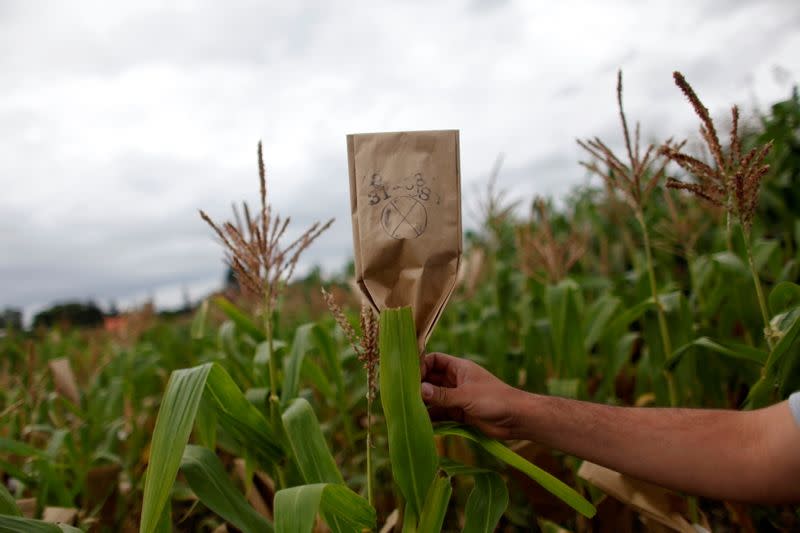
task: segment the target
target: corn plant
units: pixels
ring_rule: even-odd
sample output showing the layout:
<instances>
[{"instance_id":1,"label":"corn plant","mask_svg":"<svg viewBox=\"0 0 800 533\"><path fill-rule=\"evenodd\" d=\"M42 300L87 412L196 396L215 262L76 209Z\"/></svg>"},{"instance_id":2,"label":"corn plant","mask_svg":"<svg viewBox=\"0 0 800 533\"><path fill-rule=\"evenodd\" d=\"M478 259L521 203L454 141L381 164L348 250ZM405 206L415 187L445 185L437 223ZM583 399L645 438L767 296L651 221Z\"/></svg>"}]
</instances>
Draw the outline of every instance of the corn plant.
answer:
<instances>
[{"instance_id":1,"label":"corn plant","mask_svg":"<svg viewBox=\"0 0 800 533\"><path fill-rule=\"evenodd\" d=\"M220 328L220 344L244 379L248 381L248 358L243 356L232 333L237 326L260 341L252 361L267 360L269 417L263 415L220 364L212 362L173 372L164 395L154 429L145 487L140 532L156 532L170 517L170 491L180 469L195 494L208 508L247 532L274 526L248 508L243 495L232 490L215 455L217 429L222 430L237 451L275 480L274 527L277 531L310 531L318 513L335 532L375 527L376 513L372 505L371 426L371 404L374 397L376 328L371 313L362 313L363 341L360 352L368 374L367 500L347 488L311 407L305 399L297 398L302 362L311 345L309 336L316 326L311 324L297 329L280 379L275 348L273 316L280 292L293 271L301 253L331 224L315 225L286 247L279 246L289 220L272 214L267 198L266 175L260 143L258 151L261 206L260 215L253 218L244 203L244 220L235 209L235 221L217 225L201 210L201 217L210 224L228 252L228 260L242 286L263 304L264 328L257 327L233 305L225 300L218 300L232 321ZM404 528L409 531L434 531L441 528L451 492L448 471L439 470L431 423L421 399L416 343L407 344L415 335L409 308L397 314L387 310L381 318L381 399L386 422L392 471L405 501ZM594 509L575 492L527 464L527 472L562 491L563 498L587 515ZM328 301L357 352L356 343L339 309ZM480 507L493 512L491 520L483 516L473 519L493 527L499 517L496 509ZM194 427L205 447L188 445ZM487 487L494 488L497 480L484 472ZM193 330L201 329L204 312L202 308Z\"/></svg>"}]
</instances>

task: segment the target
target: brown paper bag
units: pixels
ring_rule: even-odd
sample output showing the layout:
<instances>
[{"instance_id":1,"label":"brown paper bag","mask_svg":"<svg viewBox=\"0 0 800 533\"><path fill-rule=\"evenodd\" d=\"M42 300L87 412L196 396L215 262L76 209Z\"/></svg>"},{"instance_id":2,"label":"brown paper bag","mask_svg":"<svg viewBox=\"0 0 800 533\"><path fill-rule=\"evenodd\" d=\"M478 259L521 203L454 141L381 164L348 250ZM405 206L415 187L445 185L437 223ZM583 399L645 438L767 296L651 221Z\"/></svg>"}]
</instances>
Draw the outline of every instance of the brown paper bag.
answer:
<instances>
[{"instance_id":1,"label":"brown paper bag","mask_svg":"<svg viewBox=\"0 0 800 533\"><path fill-rule=\"evenodd\" d=\"M422 351L455 285L462 249L459 140L458 130L357 134L347 136L356 280L361 291L377 311L411 305L414 315L419 347Z\"/></svg>"}]
</instances>

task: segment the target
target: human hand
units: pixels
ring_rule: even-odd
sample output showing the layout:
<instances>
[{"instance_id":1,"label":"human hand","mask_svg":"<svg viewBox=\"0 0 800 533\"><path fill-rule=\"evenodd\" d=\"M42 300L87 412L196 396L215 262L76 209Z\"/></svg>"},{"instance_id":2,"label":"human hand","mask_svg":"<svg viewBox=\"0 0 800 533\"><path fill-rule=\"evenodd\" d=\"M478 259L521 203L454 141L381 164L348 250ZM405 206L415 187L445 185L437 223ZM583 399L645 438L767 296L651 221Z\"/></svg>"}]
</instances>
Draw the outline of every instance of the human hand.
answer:
<instances>
[{"instance_id":1,"label":"human hand","mask_svg":"<svg viewBox=\"0 0 800 533\"><path fill-rule=\"evenodd\" d=\"M440 353L429 353L423 359L421 366L421 391L423 399L428 406L431 418L435 420L449 419L459 421L476 427L489 437L503 439L514 438L517 427L517 400L521 392L501 381L488 371L472 361Z\"/></svg>"}]
</instances>

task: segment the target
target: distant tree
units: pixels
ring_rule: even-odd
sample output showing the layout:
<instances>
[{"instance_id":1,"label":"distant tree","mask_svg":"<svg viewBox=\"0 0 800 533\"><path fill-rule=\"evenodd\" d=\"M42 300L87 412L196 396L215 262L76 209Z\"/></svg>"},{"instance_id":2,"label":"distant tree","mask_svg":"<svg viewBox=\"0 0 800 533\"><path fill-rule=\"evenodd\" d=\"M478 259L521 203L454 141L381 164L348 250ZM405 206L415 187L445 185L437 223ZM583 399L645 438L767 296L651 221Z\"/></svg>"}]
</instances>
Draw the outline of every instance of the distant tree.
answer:
<instances>
[{"instance_id":1,"label":"distant tree","mask_svg":"<svg viewBox=\"0 0 800 533\"><path fill-rule=\"evenodd\" d=\"M55 325L60 325L76 327L88 327L101 325L103 322L103 314L99 307L93 302L68 302L57 304L47 309L36 314L34 318L33 325L34 329L41 327L49 328Z\"/></svg>"},{"instance_id":2,"label":"distant tree","mask_svg":"<svg viewBox=\"0 0 800 533\"><path fill-rule=\"evenodd\" d=\"M5 308L0 314L0 330L22 330L22 313L20 310L12 308Z\"/></svg>"}]
</instances>

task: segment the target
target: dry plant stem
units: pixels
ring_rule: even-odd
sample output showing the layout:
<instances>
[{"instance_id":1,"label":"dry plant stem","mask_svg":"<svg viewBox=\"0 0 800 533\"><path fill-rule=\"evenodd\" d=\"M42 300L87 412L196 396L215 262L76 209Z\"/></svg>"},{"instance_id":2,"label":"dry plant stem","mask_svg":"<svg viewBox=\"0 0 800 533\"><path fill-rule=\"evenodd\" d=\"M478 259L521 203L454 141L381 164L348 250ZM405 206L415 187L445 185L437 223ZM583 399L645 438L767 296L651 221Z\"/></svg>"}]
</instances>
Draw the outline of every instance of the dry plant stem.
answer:
<instances>
[{"instance_id":1,"label":"dry plant stem","mask_svg":"<svg viewBox=\"0 0 800 533\"><path fill-rule=\"evenodd\" d=\"M367 481L367 491L368 501L371 506L374 506L373 493L373 481L372 458L371 447L372 449L372 436L371 432L372 424L371 414L372 408L372 401L369 397L367 400L367 425L366 448L366 459Z\"/></svg>"},{"instance_id":2,"label":"dry plant stem","mask_svg":"<svg viewBox=\"0 0 800 533\"><path fill-rule=\"evenodd\" d=\"M656 307L658 321L664 354L665 359L669 358L672 353L672 346L665 314L658 292L655 275L649 234L643 214L641 210L637 210L636 217L642 229L646 259L646 265L651 291ZM664 369L664 374L667 382L670 400L670 404L673 406L678 406L676 386L673 375L670 371Z\"/></svg>"},{"instance_id":3,"label":"dry plant stem","mask_svg":"<svg viewBox=\"0 0 800 533\"><path fill-rule=\"evenodd\" d=\"M346 317L341 307L336 301L332 294L327 291L323 287L321 292L328 308L366 370L367 378L367 395L366 460L367 494L369 503L373 504L372 434L372 403L375 397L377 386L376 376L378 357L378 323L371 307L367 304L362 305L359 322L361 331L361 335L356 334L355 330Z\"/></svg>"}]
</instances>

